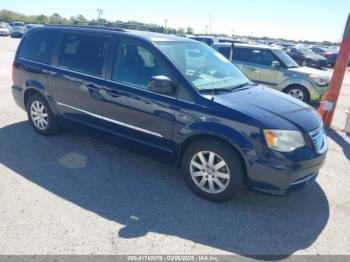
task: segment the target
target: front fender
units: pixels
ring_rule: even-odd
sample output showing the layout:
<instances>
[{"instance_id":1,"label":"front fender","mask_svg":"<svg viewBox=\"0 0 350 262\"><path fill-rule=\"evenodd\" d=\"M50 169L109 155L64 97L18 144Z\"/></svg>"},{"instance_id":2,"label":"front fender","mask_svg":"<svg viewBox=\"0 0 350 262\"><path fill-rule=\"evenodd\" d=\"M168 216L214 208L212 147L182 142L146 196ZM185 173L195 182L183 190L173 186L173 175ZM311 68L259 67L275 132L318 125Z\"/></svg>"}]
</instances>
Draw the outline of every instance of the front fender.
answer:
<instances>
[{"instance_id":1,"label":"front fender","mask_svg":"<svg viewBox=\"0 0 350 262\"><path fill-rule=\"evenodd\" d=\"M257 153L255 152L254 147L249 138L242 133L230 127L220 123L210 122L195 122L187 125L179 131L182 139L178 141L181 146L179 152L179 159L181 159L181 155L183 152L183 147L188 145L188 141L195 139L202 136L208 136L219 139L225 141L235 148L240 154L245 162L246 166L248 166L250 161L254 161L257 157ZM259 132L257 127L255 131Z\"/></svg>"},{"instance_id":2,"label":"front fender","mask_svg":"<svg viewBox=\"0 0 350 262\"><path fill-rule=\"evenodd\" d=\"M317 99L320 96L316 89L315 84L311 81L307 79L303 78L299 76L294 76L286 79L277 86L278 90L282 91L289 86L294 85L299 85L305 87L308 91L310 95L310 98L313 100Z\"/></svg>"}]
</instances>

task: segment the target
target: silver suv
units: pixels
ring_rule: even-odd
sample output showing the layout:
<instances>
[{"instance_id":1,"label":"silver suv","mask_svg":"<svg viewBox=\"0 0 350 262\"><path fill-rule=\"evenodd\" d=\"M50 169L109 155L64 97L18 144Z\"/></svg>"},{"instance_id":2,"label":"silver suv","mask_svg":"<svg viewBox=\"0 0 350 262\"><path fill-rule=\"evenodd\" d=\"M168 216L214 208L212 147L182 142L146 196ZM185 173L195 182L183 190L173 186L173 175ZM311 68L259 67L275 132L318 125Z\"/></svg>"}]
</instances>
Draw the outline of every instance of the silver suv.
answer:
<instances>
[{"instance_id":1,"label":"silver suv","mask_svg":"<svg viewBox=\"0 0 350 262\"><path fill-rule=\"evenodd\" d=\"M328 72L306 67L301 67L287 54L281 48L263 45L242 44L218 43L211 46L233 62L252 81L264 84L275 89L279 90L307 103L315 102L319 101L329 88L330 76Z\"/></svg>"}]
</instances>

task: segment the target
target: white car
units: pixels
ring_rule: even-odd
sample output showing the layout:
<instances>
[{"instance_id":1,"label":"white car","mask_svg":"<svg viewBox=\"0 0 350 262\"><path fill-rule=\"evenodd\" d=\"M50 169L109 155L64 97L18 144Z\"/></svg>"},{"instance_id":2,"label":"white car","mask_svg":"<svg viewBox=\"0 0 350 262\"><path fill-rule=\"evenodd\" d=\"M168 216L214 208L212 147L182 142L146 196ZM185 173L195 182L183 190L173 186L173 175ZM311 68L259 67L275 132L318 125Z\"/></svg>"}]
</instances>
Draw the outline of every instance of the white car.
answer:
<instances>
[{"instance_id":1,"label":"white car","mask_svg":"<svg viewBox=\"0 0 350 262\"><path fill-rule=\"evenodd\" d=\"M10 30L6 24L0 24L0 36L9 36L10 34Z\"/></svg>"}]
</instances>

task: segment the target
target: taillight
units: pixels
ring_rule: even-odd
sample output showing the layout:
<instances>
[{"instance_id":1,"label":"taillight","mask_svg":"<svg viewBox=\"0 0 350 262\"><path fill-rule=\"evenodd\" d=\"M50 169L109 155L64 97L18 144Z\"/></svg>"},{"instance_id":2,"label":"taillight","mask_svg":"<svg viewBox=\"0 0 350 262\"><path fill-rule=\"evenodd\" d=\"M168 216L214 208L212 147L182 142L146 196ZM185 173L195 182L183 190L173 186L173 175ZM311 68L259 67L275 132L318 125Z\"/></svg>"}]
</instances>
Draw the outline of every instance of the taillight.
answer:
<instances>
[{"instance_id":1,"label":"taillight","mask_svg":"<svg viewBox=\"0 0 350 262\"><path fill-rule=\"evenodd\" d=\"M13 62L12 69L12 81L14 84L15 80L16 69L15 66L15 62Z\"/></svg>"}]
</instances>

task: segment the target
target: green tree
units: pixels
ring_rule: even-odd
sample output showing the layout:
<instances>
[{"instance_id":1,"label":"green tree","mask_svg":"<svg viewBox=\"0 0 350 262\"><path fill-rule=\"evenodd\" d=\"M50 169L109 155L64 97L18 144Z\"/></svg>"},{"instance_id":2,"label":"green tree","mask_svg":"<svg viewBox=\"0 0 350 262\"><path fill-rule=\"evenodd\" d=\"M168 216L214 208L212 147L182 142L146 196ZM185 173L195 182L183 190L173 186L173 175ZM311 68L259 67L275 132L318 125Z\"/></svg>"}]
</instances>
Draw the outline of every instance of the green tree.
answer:
<instances>
[{"instance_id":1,"label":"green tree","mask_svg":"<svg viewBox=\"0 0 350 262\"><path fill-rule=\"evenodd\" d=\"M179 27L177 30L177 34L182 35L186 34L185 33L185 31L183 27Z\"/></svg>"},{"instance_id":2,"label":"green tree","mask_svg":"<svg viewBox=\"0 0 350 262\"><path fill-rule=\"evenodd\" d=\"M53 15L49 17L49 23L52 24L62 24L64 19L57 13L54 13Z\"/></svg>"},{"instance_id":3,"label":"green tree","mask_svg":"<svg viewBox=\"0 0 350 262\"><path fill-rule=\"evenodd\" d=\"M188 27L186 33L189 35L193 35L194 33L194 31L192 27Z\"/></svg>"}]
</instances>

